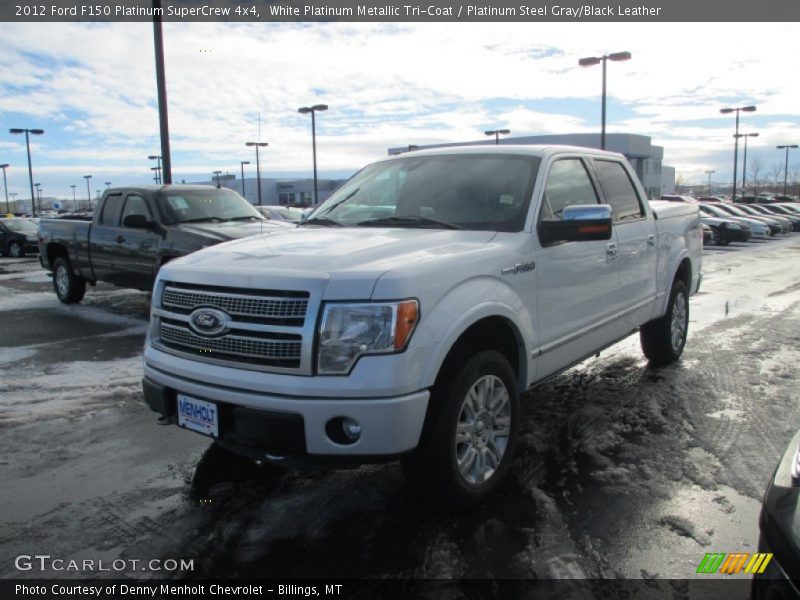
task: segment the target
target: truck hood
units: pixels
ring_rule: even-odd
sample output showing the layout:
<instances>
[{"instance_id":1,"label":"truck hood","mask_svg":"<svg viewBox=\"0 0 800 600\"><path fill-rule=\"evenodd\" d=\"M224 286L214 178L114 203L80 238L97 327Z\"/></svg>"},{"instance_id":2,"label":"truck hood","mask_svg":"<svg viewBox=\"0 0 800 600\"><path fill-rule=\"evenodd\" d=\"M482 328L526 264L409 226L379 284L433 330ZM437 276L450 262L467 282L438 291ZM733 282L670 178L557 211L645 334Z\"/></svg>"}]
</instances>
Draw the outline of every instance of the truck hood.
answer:
<instances>
[{"instance_id":1,"label":"truck hood","mask_svg":"<svg viewBox=\"0 0 800 600\"><path fill-rule=\"evenodd\" d=\"M273 289L295 289L299 286L310 285L312 280L326 287L325 296L329 298L369 298L378 278L389 271L435 261L450 261L455 265L462 264L464 255L482 248L497 234L490 231L473 231L385 228L334 228L300 227L241 239L209 247L168 263L161 271L163 278L193 282L200 280L226 286L259 287L267 286Z\"/></svg>"},{"instance_id":2,"label":"truck hood","mask_svg":"<svg viewBox=\"0 0 800 600\"><path fill-rule=\"evenodd\" d=\"M181 232L216 241L226 241L254 235L264 232L281 231L293 226L291 225L267 221L261 222L226 221L217 223L213 222L190 223L176 224L174 229Z\"/></svg>"}]
</instances>

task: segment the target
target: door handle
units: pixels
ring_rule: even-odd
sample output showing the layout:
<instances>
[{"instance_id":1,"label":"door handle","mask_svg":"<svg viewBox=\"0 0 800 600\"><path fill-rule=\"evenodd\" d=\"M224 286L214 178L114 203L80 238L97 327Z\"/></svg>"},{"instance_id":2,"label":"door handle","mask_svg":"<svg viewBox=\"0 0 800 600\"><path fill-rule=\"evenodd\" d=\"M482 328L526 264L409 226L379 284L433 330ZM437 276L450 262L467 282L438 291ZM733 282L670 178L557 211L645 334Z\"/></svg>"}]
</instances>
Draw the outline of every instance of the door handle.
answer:
<instances>
[{"instance_id":1,"label":"door handle","mask_svg":"<svg viewBox=\"0 0 800 600\"><path fill-rule=\"evenodd\" d=\"M125 242L125 238L121 236L117 236L116 238L116 242L121 244Z\"/></svg>"},{"instance_id":2,"label":"door handle","mask_svg":"<svg viewBox=\"0 0 800 600\"><path fill-rule=\"evenodd\" d=\"M655 246L655 235L651 235L647 237L647 242L649 246Z\"/></svg>"},{"instance_id":3,"label":"door handle","mask_svg":"<svg viewBox=\"0 0 800 600\"><path fill-rule=\"evenodd\" d=\"M611 258L616 258L618 254L618 247L616 243L611 243L607 244L607 256Z\"/></svg>"}]
</instances>

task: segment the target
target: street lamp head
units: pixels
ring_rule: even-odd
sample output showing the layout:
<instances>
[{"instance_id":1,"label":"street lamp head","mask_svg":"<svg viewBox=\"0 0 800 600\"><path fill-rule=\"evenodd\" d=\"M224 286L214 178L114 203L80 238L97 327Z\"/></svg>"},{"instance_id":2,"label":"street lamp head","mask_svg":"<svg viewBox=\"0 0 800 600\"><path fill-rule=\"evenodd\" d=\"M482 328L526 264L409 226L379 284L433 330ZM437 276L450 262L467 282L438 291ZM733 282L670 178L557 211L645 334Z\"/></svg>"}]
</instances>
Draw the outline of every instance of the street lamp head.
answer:
<instances>
[{"instance_id":1,"label":"street lamp head","mask_svg":"<svg viewBox=\"0 0 800 600\"><path fill-rule=\"evenodd\" d=\"M510 134L510 130L508 129L501 129L500 131L499 129L497 133L502 134Z\"/></svg>"},{"instance_id":2,"label":"street lamp head","mask_svg":"<svg viewBox=\"0 0 800 600\"><path fill-rule=\"evenodd\" d=\"M746 134L747 135L750 137L759 137L759 133L758 132Z\"/></svg>"},{"instance_id":3,"label":"street lamp head","mask_svg":"<svg viewBox=\"0 0 800 600\"><path fill-rule=\"evenodd\" d=\"M613 53L608 55L608 59L615 61L625 61L631 59L631 53L627 51Z\"/></svg>"},{"instance_id":4,"label":"street lamp head","mask_svg":"<svg viewBox=\"0 0 800 600\"><path fill-rule=\"evenodd\" d=\"M588 66L592 66L600 63L603 59L596 57L588 57L579 59L579 65L584 67Z\"/></svg>"},{"instance_id":5,"label":"street lamp head","mask_svg":"<svg viewBox=\"0 0 800 600\"><path fill-rule=\"evenodd\" d=\"M24 129L16 128L10 128L9 131L9 133L14 134L20 134L24 133L25 130Z\"/></svg>"},{"instance_id":6,"label":"street lamp head","mask_svg":"<svg viewBox=\"0 0 800 600\"><path fill-rule=\"evenodd\" d=\"M781 145L775 147L778 149L794 149L798 148L798 145L796 144L792 145Z\"/></svg>"},{"instance_id":7,"label":"street lamp head","mask_svg":"<svg viewBox=\"0 0 800 600\"><path fill-rule=\"evenodd\" d=\"M157 155L149 155L147 158L151 160L159 159L163 158L161 156Z\"/></svg>"},{"instance_id":8,"label":"street lamp head","mask_svg":"<svg viewBox=\"0 0 800 600\"><path fill-rule=\"evenodd\" d=\"M255 146L258 147L265 147L269 145L267 142L246 142L245 145L251 147Z\"/></svg>"},{"instance_id":9,"label":"street lamp head","mask_svg":"<svg viewBox=\"0 0 800 600\"><path fill-rule=\"evenodd\" d=\"M756 111L756 107L754 106L745 106L747 107L742 107L741 110L745 112L754 112Z\"/></svg>"},{"instance_id":10,"label":"street lamp head","mask_svg":"<svg viewBox=\"0 0 800 600\"><path fill-rule=\"evenodd\" d=\"M34 135L41 135L45 133L43 129L32 129L28 131Z\"/></svg>"},{"instance_id":11,"label":"street lamp head","mask_svg":"<svg viewBox=\"0 0 800 600\"><path fill-rule=\"evenodd\" d=\"M736 110L732 108L722 108L721 110L720 108L720 113L724 114L728 114L733 112Z\"/></svg>"},{"instance_id":12,"label":"street lamp head","mask_svg":"<svg viewBox=\"0 0 800 600\"><path fill-rule=\"evenodd\" d=\"M88 179L87 180L92 178L92 175L87 175L83 176L84 179Z\"/></svg>"},{"instance_id":13,"label":"street lamp head","mask_svg":"<svg viewBox=\"0 0 800 600\"><path fill-rule=\"evenodd\" d=\"M6 163L4 164L0 164L0 168L3 169L8 168L10 165Z\"/></svg>"},{"instance_id":14,"label":"street lamp head","mask_svg":"<svg viewBox=\"0 0 800 600\"><path fill-rule=\"evenodd\" d=\"M313 111L311 107L302 107L298 109L298 112L301 114L307 114Z\"/></svg>"},{"instance_id":15,"label":"street lamp head","mask_svg":"<svg viewBox=\"0 0 800 600\"><path fill-rule=\"evenodd\" d=\"M250 163L250 161L240 161L242 165L249 165Z\"/></svg>"},{"instance_id":16,"label":"street lamp head","mask_svg":"<svg viewBox=\"0 0 800 600\"><path fill-rule=\"evenodd\" d=\"M312 106L312 110L319 111L324 111L328 110L328 105L322 104L319 104Z\"/></svg>"}]
</instances>

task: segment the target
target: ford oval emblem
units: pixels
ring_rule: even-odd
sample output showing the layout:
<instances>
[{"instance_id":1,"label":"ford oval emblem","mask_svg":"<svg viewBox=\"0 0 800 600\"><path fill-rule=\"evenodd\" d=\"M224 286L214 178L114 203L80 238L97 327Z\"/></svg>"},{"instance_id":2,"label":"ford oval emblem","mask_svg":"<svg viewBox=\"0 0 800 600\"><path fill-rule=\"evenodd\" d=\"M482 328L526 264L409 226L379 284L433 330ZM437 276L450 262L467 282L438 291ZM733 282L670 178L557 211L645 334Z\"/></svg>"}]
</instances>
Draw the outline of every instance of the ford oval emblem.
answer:
<instances>
[{"instance_id":1,"label":"ford oval emblem","mask_svg":"<svg viewBox=\"0 0 800 600\"><path fill-rule=\"evenodd\" d=\"M192 330L201 335L208 336L218 335L226 330L228 325L228 315L221 311L209 308L199 308L191 313L189 319L189 324Z\"/></svg>"}]
</instances>

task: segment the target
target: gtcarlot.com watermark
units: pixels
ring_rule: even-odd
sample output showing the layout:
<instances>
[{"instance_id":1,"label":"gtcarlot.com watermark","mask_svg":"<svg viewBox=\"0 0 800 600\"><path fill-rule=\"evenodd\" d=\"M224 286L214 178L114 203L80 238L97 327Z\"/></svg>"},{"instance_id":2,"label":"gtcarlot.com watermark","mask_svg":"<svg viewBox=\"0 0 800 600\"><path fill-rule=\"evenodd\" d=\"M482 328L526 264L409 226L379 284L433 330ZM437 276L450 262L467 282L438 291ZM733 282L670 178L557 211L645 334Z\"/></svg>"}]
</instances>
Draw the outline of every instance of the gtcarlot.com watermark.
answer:
<instances>
[{"instance_id":1,"label":"gtcarlot.com watermark","mask_svg":"<svg viewBox=\"0 0 800 600\"><path fill-rule=\"evenodd\" d=\"M194 571L194 559L116 559L111 561L85 558L79 559L74 559L55 557L45 554L38 554L34 555L18 555L13 562L17 571L87 573L114 573L151 572L166 573L189 572Z\"/></svg>"}]
</instances>

